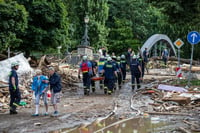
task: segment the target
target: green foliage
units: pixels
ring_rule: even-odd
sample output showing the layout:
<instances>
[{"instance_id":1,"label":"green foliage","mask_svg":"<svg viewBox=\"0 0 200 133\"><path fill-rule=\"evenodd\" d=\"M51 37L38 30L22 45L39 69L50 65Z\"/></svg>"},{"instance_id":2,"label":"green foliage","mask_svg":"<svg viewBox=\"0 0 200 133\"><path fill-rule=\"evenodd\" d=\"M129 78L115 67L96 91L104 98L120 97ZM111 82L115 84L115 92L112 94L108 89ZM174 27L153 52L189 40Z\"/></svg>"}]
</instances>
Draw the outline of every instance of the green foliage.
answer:
<instances>
[{"instance_id":1,"label":"green foliage","mask_svg":"<svg viewBox=\"0 0 200 133\"><path fill-rule=\"evenodd\" d=\"M199 21L200 15L200 0L180 0L176 1L172 0L112 0L0 0L0 51L6 50L8 46L16 50L25 51L28 53L35 51L44 53L48 51L57 51L57 47L61 45L62 47L61 51L66 53L66 49L72 50L77 49L77 45L80 45L81 40L84 33L85 24L84 22L84 18L87 14L91 20L88 22L89 30L88 35L90 39L90 43L96 50L102 46L107 46L109 51L120 54L126 51L128 47L133 48L135 52L151 35L160 33L161 34L167 34L173 43L177 38L181 38L185 44L181 49L182 52L181 57L186 58L190 58L191 46L187 41L186 37L189 32L194 30L200 32L200 25ZM194 59L198 59L200 56L200 46L195 44Z\"/></svg>"},{"instance_id":2,"label":"green foliage","mask_svg":"<svg viewBox=\"0 0 200 133\"><path fill-rule=\"evenodd\" d=\"M199 21L200 15L200 1L198 0L191 1L189 0L181 0L177 1L171 0L164 1L160 0L150 0L151 4L155 6L157 8L161 10L164 14L166 18L168 18L166 22L168 26L165 27L165 29L163 29L168 36L169 36L172 41L174 41L178 38L181 38L184 42L185 44L181 49L184 51L181 57L186 58L190 58L191 49L191 45L187 42L187 35L190 31L194 31L194 30L199 32L200 30L200 25ZM197 44L197 46L195 46L194 57L194 59L198 59L200 57L200 53L199 52L200 48Z\"/></svg>"},{"instance_id":3,"label":"green foliage","mask_svg":"<svg viewBox=\"0 0 200 133\"><path fill-rule=\"evenodd\" d=\"M50 47L55 49L59 46L66 45L65 43L67 39L68 31L67 33L68 28L67 13L67 9L63 2L60 0L50 0L52 1L46 0L33 0L35 1L29 0L26 1L20 0L17 2L23 3L26 7L29 12L30 15L28 28L25 35L23 36L22 36L24 41L20 48L22 48L28 52L28 53L33 50L38 50L43 52ZM31 47L26 47L29 46Z\"/></svg>"},{"instance_id":4,"label":"green foliage","mask_svg":"<svg viewBox=\"0 0 200 133\"><path fill-rule=\"evenodd\" d=\"M19 35L24 33L24 32L27 27L27 20L28 14L23 5L20 5L14 1L2 1L4 0L0 1L0 39L0 52L7 49L8 47L15 48L19 46L22 41L19 37Z\"/></svg>"},{"instance_id":5,"label":"green foliage","mask_svg":"<svg viewBox=\"0 0 200 133\"><path fill-rule=\"evenodd\" d=\"M137 51L138 43L138 41L134 39L133 38L132 26L132 22L126 19L124 19L114 18L114 23L113 28L110 29L109 38L109 42L108 48L110 53L113 52L117 53L117 55L120 55L126 51L129 47L133 48L133 50Z\"/></svg>"},{"instance_id":6,"label":"green foliage","mask_svg":"<svg viewBox=\"0 0 200 133\"><path fill-rule=\"evenodd\" d=\"M107 0L66 0L66 5L71 8L69 8L69 19L70 23L69 32L70 42L71 46L75 48L80 44L82 37L84 34L84 30L85 26L84 22L84 18L87 14L89 16L89 20L90 20L88 24L89 28L88 35L90 39L90 43L94 48L98 48L107 44L108 29L105 25L108 15L108 9Z\"/></svg>"}]
</instances>

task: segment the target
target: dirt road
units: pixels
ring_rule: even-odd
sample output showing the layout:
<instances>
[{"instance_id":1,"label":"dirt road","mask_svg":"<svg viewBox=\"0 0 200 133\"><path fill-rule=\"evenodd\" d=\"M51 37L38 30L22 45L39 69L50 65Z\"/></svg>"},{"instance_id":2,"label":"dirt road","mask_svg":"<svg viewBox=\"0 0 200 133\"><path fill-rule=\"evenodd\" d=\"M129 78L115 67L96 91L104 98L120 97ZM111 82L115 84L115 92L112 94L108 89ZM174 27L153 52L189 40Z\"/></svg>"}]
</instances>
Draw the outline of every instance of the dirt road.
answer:
<instances>
[{"instance_id":1,"label":"dirt road","mask_svg":"<svg viewBox=\"0 0 200 133\"><path fill-rule=\"evenodd\" d=\"M22 108L18 110L19 114L15 115L9 115L8 112L4 114L0 114L0 132L9 133L23 133L32 132L36 133L54 131L63 128L68 128L92 122L98 118L107 116L110 112L115 111L115 115L119 118L124 118L130 115L134 116L137 112L130 108L130 100L132 96L135 92L131 90L130 80L128 80L123 86L121 90L117 90L114 94L110 95L104 95L103 90L97 89L96 93L91 93L90 96L84 96L82 88L79 86L77 86L77 89L70 90L63 93L62 100L59 106L59 110L60 114L58 117L44 116L42 115L44 110L44 106L39 109L41 115L37 117L32 117L31 114L34 113L34 103L31 108ZM139 101L144 109L146 105L152 99L145 97L139 100ZM51 105L49 109L50 115L53 111ZM154 75L153 78L157 79ZM130 75L127 77L130 79ZM148 78L153 79L148 76ZM162 78L164 77L159 77ZM148 83L143 83L146 84Z\"/></svg>"}]
</instances>

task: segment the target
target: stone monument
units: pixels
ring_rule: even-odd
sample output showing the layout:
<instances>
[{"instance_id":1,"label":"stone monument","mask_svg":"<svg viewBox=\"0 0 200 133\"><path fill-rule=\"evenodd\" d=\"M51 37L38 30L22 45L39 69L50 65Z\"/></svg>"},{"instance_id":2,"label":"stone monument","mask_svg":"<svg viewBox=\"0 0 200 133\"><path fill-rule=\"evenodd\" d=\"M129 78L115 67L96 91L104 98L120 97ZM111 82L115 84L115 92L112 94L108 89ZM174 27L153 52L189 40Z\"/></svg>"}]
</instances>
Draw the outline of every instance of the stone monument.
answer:
<instances>
[{"instance_id":1,"label":"stone monument","mask_svg":"<svg viewBox=\"0 0 200 133\"><path fill-rule=\"evenodd\" d=\"M82 38L81 45L78 46L78 55L88 55L86 56L91 57L92 56L93 58L93 48L89 46L90 44L88 34L88 25L87 25L89 21L89 17L87 15L84 19L85 24L85 28L84 35Z\"/></svg>"}]
</instances>

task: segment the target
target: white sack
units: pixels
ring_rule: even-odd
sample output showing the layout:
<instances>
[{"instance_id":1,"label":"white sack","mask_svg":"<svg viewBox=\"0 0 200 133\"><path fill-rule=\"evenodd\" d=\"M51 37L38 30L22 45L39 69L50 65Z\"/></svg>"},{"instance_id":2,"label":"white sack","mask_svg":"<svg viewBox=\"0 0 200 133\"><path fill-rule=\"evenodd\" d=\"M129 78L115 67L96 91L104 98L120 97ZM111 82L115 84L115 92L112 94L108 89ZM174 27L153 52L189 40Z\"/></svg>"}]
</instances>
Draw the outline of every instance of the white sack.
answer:
<instances>
[{"instance_id":1,"label":"white sack","mask_svg":"<svg viewBox=\"0 0 200 133\"><path fill-rule=\"evenodd\" d=\"M11 70L11 63L14 62L18 62L19 64L19 69L17 70L18 76L19 76L24 73L31 72L32 72L32 67L31 69L29 62L28 64L28 60L23 56L23 53L20 54L5 60L1 61L0 62L0 81L8 82L8 76Z\"/></svg>"}]
</instances>

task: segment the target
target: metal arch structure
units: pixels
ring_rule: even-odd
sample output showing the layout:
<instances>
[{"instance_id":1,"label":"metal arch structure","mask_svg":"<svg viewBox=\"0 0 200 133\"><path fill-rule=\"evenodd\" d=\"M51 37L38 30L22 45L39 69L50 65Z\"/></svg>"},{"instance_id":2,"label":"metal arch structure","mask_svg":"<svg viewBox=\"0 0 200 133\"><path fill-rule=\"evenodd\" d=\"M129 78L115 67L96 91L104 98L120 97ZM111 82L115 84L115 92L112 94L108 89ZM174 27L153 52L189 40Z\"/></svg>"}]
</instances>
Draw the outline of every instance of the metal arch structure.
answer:
<instances>
[{"instance_id":1,"label":"metal arch structure","mask_svg":"<svg viewBox=\"0 0 200 133\"><path fill-rule=\"evenodd\" d=\"M151 36L144 44L141 49L141 51L144 51L146 47L149 52L150 50L153 46L153 45L157 43L158 41L163 40L167 41L171 47L175 56L178 55L176 53L176 49L175 49L173 44L167 35L161 34L155 34Z\"/></svg>"}]
</instances>

